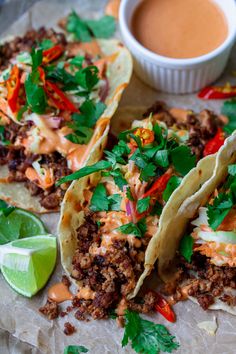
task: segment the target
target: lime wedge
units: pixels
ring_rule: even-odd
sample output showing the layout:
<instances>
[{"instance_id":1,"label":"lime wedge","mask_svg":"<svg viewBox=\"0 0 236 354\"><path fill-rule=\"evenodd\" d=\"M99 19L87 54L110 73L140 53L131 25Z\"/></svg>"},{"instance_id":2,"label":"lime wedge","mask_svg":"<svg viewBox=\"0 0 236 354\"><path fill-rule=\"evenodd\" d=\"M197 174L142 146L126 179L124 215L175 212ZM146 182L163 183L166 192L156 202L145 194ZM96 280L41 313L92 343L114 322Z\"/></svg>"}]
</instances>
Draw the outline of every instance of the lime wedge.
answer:
<instances>
[{"instance_id":1,"label":"lime wedge","mask_svg":"<svg viewBox=\"0 0 236 354\"><path fill-rule=\"evenodd\" d=\"M56 237L49 235L45 235L43 236L38 236L20 239L9 243L6 245L0 246L0 261L2 273L5 279L12 288L19 293L27 297L31 297L44 287L53 271L56 263L57 249Z\"/></svg>"},{"instance_id":2,"label":"lime wedge","mask_svg":"<svg viewBox=\"0 0 236 354\"><path fill-rule=\"evenodd\" d=\"M38 217L31 213L27 211L20 209L16 209L12 212L8 216L0 215L0 245L21 238L29 237L39 235L45 235L47 232L42 221Z\"/></svg>"}]
</instances>

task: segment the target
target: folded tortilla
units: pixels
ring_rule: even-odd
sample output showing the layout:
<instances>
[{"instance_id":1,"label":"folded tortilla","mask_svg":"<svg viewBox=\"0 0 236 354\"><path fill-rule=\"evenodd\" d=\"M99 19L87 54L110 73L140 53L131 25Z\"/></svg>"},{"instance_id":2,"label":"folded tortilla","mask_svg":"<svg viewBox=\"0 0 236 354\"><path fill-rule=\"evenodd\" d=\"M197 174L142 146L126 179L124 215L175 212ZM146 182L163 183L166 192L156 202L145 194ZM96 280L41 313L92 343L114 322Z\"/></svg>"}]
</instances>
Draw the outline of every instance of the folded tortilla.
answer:
<instances>
[{"instance_id":1,"label":"folded tortilla","mask_svg":"<svg viewBox=\"0 0 236 354\"><path fill-rule=\"evenodd\" d=\"M173 219L166 209L162 214L164 227L158 236L158 249L157 253L158 261L158 271L160 276L164 282L172 281L175 271L173 268L175 255L179 247L180 241L184 235L188 224L199 212L199 208L206 205L210 197L226 178L228 174L228 165L236 163L236 132L234 132L226 141L217 154L213 156L210 156L210 160L206 158L199 162L198 169L202 167L203 174L196 179L196 186L194 183L194 179L189 178L187 188L190 190L198 185L199 189L196 193L186 198L180 206L176 215ZM236 307L230 306L216 298L215 303L210 306L209 309L216 310L223 310L235 315L236 315ZM174 202L178 199L177 195L179 191L175 191L173 196ZM192 301L197 302L196 298L189 296ZM221 266L221 264L217 264L216 265ZM210 178L208 176L212 174Z\"/></svg>"},{"instance_id":2,"label":"folded tortilla","mask_svg":"<svg viewBox=\"0 0 236 354\"><path fill-rule=\"evenodd\" d=\"M215 165L215 155L210 155L199 161L196 167L191 170L182 180L180 185L171 196L165 205L159 220L158 229L156 233L151 238L145 252L145 258L143 264L143 272L139 278L133 291L128 295L128 299L135 297L140 289L144 280L151 272L160 253L159 249L162 245L163 234L166 234L166 228L170 221L174 221L172 225L176 229L176 222L179 209L185 200L198 192L201 187L208 179L212 177ZM92 192L99 182L101 178L101 173L95 173L73 182L67 191L62 204L60 221L58 230L60 243L62 264L66 272L70 278L73 269L72 262L73 257L77 248L77 230L85 221L85 210L88 205L85 196ZM120 122L126 122L129 116L129 121L134 119L137 114L141 117L140 112L143 112L143 108L135 109L128 108L127 112L125 109L118 111ZM147 128L152 120L152 118L133 121L132 128L142 127ZM71 280L80 288L83 282L75 280L72 276ZM118 120L113 129L116 133L120 130ZM171 242L166 248L172 247Z\"/></svg>"},{"instance_id":3,"label":"folded tortilla","mask_svg":"<svg viewBox=\"0 0 236 354\"><path fill-rule=\"evenodd\" d=\"M132 72L132 59L128 50L124 47L122 43L115 39L104 40L100 39L98 42L102 52L107 56L111 56L115 59L108 63L107 67L109 86L109 92L104 103L106 104L106 108L102 115L97 122L94 128L93 136L87 146L81 159L81 167L98 161L101 157L107 141L111 118L117 108L123 92L129 83ZM8 169L4 166L0 166L0 198L12 205L39 213L44 213L52 211L58 211L58 209L48 210L41 206L39 196L32 196L29 190L24 185L24 183L16 182L11 183L7 182L7 173Z\"/></svg>"}]
</instances>

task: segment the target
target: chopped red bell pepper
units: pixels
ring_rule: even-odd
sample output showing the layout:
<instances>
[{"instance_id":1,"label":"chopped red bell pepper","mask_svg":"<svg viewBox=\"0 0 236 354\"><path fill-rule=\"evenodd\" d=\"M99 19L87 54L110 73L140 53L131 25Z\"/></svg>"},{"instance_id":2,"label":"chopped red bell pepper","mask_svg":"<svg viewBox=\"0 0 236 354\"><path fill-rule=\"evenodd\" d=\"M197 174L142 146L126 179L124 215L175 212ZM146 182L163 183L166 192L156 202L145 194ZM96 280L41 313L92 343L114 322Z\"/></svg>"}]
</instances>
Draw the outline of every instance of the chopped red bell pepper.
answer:
<instances>
[{"instance_id":1,"label":"chopped red bell pepper","mask_svg":"<svg viewBox=\"0 0 236 354\"><path fill-rule=\"evenodd\" d=\"M234 97L236 97L236 86L231 86L228 82L226 85L222 86L212 86L206 87L201 90L198 95L199 98L208 100L209 99L226 99Z\"/></svg>"},{"instance_id":2,"label":"chopped red bell pepper","mask_svg":"<svg viewBox=\"0 0 236 354\"><path fill-rule=\"evenodd\" d=\"M176 317L175 314L170 305L164 297L158 293L156 292L154 292L157 298L157 300L154 306L155 310L158 312L170 322L174 323L176 321Z\"/></svg>"},{"instance_id":3,"label":"chopped red bell pepper","mask_svg":"<svg viewBox=\"0 0 236 354\"><path fill-rule=\"evenodd\" d=\"M172 175L172 171L171 170L167 170L164 174L157 179L152 186L147 192L145 192L142 198L148 197L149 196L153 196L157 193L162 193L165 189L169 180L170 179Z\"/></svg>"},{"instance_id":4,"label":"chopped red bell pepper","mask_svg":"<svg viewBox=\"0 0 236 354\"><path fill-rule=\"evenodd\" d=\"M51 62L61 56L64 50L64 48L60 45L55 45L53 47L43 51L43 64L47 64Z\"/></svg>"},{"instance_id":5,"label":"chopped red bell pepper","mask_svg":"<svg viewBox=\"0 0 236 354\"><path fill-rule=\"evenodd\" d=\"M223 130L220 128L218 128L218 130L215 136L210 140L206 143L203 153L203 156L207 156L216 153L224 143L225 139L225 136Z\"/></svg>"},{"instance_id":6,"label":"chopped red bell pepper","mask_svg":"<svg viewBox=\"0 0 236 354\"><path fill-rule=\"evenodd\" d=\"M57 108L61 110L66 110L72 112L78 112L78 110L76 107L68 98L64 93L64 92L60 90L58 86L56 84L46 80L44 87L45 91L55 106Z\"/></svg>"},{"instance_id":7,"label":"chopped red bell pepper","mask_svg":"<svg viewBox=\"0 0 236 354\"><path fill-rule=\"evenodd\" d=\"M8 104L10 108L13 113L17 112L18 108L18 100L21 82L20 84L20 72L18 67L16 66L18 65L14 65L11 71L10 76L6 82L7 92L7 98Z\"/></svg>"},{"instance_id":8,"label":"chopped red bell pepper","mask_svg":"<svg viewBox=\"0 0 236 354\"><path fill-rule=\"evenodd\" d=\"M139 137L141 141L143 146L146 145L147 145L153 142L155 138L154 132L152 130L144 128L138 128L132 133L136 136ZM137 147L137 143L133 140L135 139L131 139L131 141L130 141L133 146Z\"/></svg>"}]
</instances>

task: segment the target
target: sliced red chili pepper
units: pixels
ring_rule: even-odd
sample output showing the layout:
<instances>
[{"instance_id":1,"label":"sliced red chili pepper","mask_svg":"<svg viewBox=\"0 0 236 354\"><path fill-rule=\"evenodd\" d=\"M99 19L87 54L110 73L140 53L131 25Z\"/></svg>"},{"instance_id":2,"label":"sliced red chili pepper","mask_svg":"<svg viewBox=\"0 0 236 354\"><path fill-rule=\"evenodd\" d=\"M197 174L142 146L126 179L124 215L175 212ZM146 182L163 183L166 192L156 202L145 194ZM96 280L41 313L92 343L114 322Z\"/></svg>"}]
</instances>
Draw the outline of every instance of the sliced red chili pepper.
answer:
<instances>
[{"instance_id":1,"label":"sliced red chili pepper","mask_svg":"<svg viewBox=\"0 0 236 354\"><path fill-rule=\"evenodd\" d=\"M203 153L203 156L207 156L216 153L224 143L225 139L225 136L223 130L220 128L218 128L218 130L215 136L210 140L206 143Z\"/></svg>"},{"instance_id":2,"label":"sliced red chili pepper","mask_svg":"<svg viewBox=\"0 0 236 354\"><path fill-rule=\"evenodd\" d=\"M145 193L142 198L155 195L158 191L158 193L162 193L165 189L169 180L170 179L172 175L172 171L171 170L167 170L165 173L156 180L150 189L146 192Z\"/></svg>"},{"instance_id":3,"label":"sliced red chili pepper","mask_svg":"<svg viewBox=\"0 0 236 354\"><path fill-rule=\"evenodd\" d=\"M147 145L153 142L155 138L154 132L152 130L144 128L138 128L132 133L136 136L139 137L141 141L143 146L146 145ZM132 145L137 147L137 143L133 140L135 139L131 139L131 141L130 141Z\"/></svg>"},{"instance_id":4,"label":"sliced red chili pepper","mask_svg":"<svg viewBox=\"0 0 236 354\"><path fill-rule=\"evenodd\" d=\"M18 65L14 65L11 71L10 76L6 82L7 92L7 98L8 104L10 108L13 113L17 112L18 108L18 99L20 88L21 83L20 82L20 72L18 67L16 66Z\"/></svg>"},{"instance_id":5,"label":"sliced red chili pepper","mask_svg":"<svg viewBox=\"0 0 236 354\"><path fill-rule=\"evenodd\" d=\"M64 92L60 90L56 84L46 80L44 87L45 90L48 96L51 100L55 106L57 108L61 110L66 110L72 112L77 112L78 110L75 106L68 98L64 93Z\"/></svg>"},{"instance_id":6,"label":"sliced red chili pepper","mask_svg":"<svg viewBox=\"0 0 236 354\"><path fill-rule=\"evenodd\" d=\"M64 50L64 48L60 45L55 45L53 47L43 51L43 64L47 64L51 62L61 56Z\"/></svg>"},{"instance_id":7,"label":"sliced red chili pepper","mask_svg":"<svg viewBox=\"0 0 236 354\"><path fill-rule=\"evenodd\" d=\"M174 323L176 321L176 317L175 314L167 300L161 295L159 293L155 292L154 292L157 298L157 300L154 306L155 310L158 312L170 322Z\"/></svg>"},{"instance_id":8,"label":"sliced red chili pepper","mask_svg":"<svg viewBox=\"0 0 236 354\"><path fill-rule=\"evenodd\" d=\"M234 97L236 97L236 86L232 86L228 83L224 86L212 86L206 87L199 92L198 96L199 98L208 100L209 99L226 99Z\"/></svg>"},{"instance_id":9,"label":"sliced red chili pepper","mask_svg":"<svg viewBox=\"0 0 236 354\"><path fill-rule=\"evenodd\" d=\"M45 84L46 79L45 78L45 72L43 68L39 66L38 69L40 78L43 84Z\"/></svg>"}]
</instances>

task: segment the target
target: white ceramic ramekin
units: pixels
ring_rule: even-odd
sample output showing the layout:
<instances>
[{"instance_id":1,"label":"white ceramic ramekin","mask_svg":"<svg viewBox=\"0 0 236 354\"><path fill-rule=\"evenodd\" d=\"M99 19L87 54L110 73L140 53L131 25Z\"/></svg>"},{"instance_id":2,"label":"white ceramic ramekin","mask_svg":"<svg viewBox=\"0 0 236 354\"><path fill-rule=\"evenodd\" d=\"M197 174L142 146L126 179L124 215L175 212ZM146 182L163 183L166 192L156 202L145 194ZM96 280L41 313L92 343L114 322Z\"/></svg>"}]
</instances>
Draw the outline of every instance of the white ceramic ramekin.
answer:
<instances>
[{"instance_id":1,"label":"white ceramic ramekin","mask_svg":"<svg viewBox=\"0 0 236 354\"><path fill-rule=\"evenodd\" d=\"M135 71L140 78L149 85L158 90L170 93L178 94L191 93L199 90L215 81L222 73L228 60L231 49L234 43L236 32L236 7L235 0L213 0L221 8L225 15L228 23L228 35L225 41L217 48L213 51L205 55L199 57L188 59L177 59L169 58L155 54L141 45L135 38L131 32L130 27L131 20L134 10L142 0L122 0L120 8L119 19L121 33L124 41L134 57L134 65ZM158 41L158 33L153 34Z\"/></svg>"}]
</instances>

